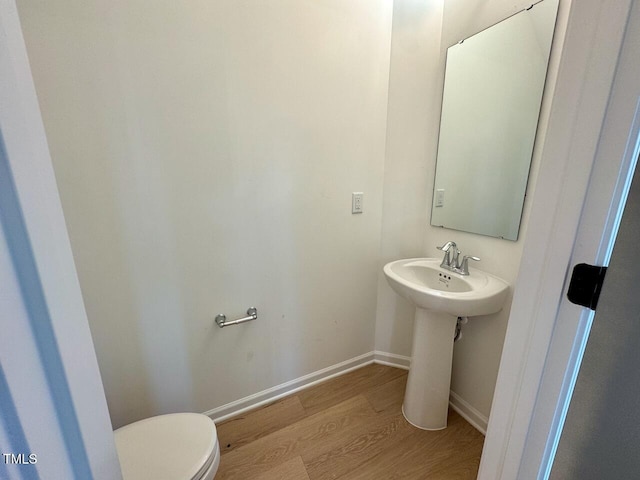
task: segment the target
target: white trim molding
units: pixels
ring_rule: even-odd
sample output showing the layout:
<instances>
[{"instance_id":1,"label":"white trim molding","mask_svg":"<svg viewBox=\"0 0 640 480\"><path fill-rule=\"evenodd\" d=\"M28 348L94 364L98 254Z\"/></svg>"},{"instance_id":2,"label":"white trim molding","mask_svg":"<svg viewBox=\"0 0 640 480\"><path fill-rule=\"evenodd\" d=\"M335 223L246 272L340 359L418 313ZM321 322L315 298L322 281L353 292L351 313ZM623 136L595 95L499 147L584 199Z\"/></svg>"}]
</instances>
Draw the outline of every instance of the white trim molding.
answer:
<instances>
[{"instance_id":1,"label":"white trim molding","mask_svg":"<svg viewBox=\"0 0 640 480\"><path fill-rule=\"evenodd\" d=\"M373 354L374 362L380 364L402 369L408 370L411 362L411 358L407 356L399 355L391 353L379 351L375 351L371 353Z\"/></svg>"},{"instance_id":2,"label":"white trim molding","mask_svg":"<svg viewBox=\"0 0 640 480\"><path fill-rule=\"evenodd\" d=\"M450 396L449 405L469 423L484 435L486 435L486 433L488 422L488 418L461 397L461 396L450 390Z\"/></svg>"},{"instance_id":3,"label":"white trim molding","mask_svg":"<svg viewBox=\"0 0 640 480\"><path fill-rule=\"evenodd\" d=\"M203 413L218 423L276 401L284 397L373 363L389 366L405 370L409 369L411 357L380 351L372 351L345 361L245 397L210 410ZM486 433L488 419L456 393L451 390L450 395L450 406L473 426L483 434Z\"/></svg>"},{"instance_id":4,"label":"white trim molding","mask_svg":"<svg viewBox=\"0 0 640 480\"><path fill-rule=\"evenodd\" d=\"M95 478L122 479L105 397L70 245L35 89L32 78L15 0L0 0L0 286L0 328L4 333L0 346L0 406L3 416L0 426L0 437L4 453L25 454L32 461L31 454L36 455L34 464L4 463L0 470L11 478Z\"/></svg>"},{"instance_id":5,"label":"white trim molding","mask_svg":"<svg viewBox=\"0 0 640 480\"><path fill-rule=\"evenodd\" d=\"M271 403L281 398L299 391L373 363L374 363L374 352L369 352L364 354L295 379L245 397L210 410L204 413L216 422L220 422L267 404Z\"/></svg>"}]
</instances>

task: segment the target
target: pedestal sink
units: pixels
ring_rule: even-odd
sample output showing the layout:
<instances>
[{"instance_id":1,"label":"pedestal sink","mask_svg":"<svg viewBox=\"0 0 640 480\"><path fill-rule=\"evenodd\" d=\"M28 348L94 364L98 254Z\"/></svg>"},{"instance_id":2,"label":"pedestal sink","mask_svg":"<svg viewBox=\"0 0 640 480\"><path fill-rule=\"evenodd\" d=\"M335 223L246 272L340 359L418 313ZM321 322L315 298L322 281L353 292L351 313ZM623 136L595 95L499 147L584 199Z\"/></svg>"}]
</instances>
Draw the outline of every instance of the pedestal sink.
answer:
<instances>
[{"instance_id":1,"label":"pedestal sink","mask_svg":"<svg viewBox=\"0 0 640 480\"><path fill-rule=\"evenodd\" d=\"M469 268L470 275L462 275L440 268L441 260L433 258L415 258L389 262L384 268L385 275L390 285L396 293L409 300L416 306L411 361L403 405L403 414L410 423L419 428L429 430L446 429L448 409L454 339L457 318L492 314L501 310L507 295L509 286L504 280L474 268Z\"/></svg>"}]
</instances>

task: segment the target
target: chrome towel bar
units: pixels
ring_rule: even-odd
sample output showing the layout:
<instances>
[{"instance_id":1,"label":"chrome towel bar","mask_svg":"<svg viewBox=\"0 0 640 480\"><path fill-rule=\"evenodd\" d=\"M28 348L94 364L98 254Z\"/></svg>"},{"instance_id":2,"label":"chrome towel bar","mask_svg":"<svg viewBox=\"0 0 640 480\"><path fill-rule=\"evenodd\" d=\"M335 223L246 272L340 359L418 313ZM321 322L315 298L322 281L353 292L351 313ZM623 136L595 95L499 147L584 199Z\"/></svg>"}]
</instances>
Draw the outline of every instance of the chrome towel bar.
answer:
<instances>
[{"instance_id":1,"label":"chrome towel bar","mask_svg":"<svg viewBox=\"0 0 640 480\"><path fill-rule=\"evenodd\" d=\"M221 328L228 326L235 325L257 319L257 309L254 307L252 307L247 310L247 316L239 319L228 321L226 319L226 315L222 314L218 314L215 318L216 324Z\"/></svg>"}]
</instances>

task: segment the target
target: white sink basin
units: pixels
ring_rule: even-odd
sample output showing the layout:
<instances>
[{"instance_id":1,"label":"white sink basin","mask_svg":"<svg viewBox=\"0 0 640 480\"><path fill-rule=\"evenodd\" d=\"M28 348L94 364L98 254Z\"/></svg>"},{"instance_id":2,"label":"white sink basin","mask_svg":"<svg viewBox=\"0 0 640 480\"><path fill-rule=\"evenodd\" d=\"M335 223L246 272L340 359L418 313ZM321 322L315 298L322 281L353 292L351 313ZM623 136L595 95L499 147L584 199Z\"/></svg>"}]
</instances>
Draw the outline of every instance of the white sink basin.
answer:
<instances>
[{"instance_id":1,"label":"white sink basin","mask_svg":"<svg viewBox=\"0 0 640 480\"><path fill-rule=\"evenodd\" d=\"M470 268L470 275L461 275L440 267L441 260L432 258L415 258L395 261L385 265L384 272L390 285L396 293L412 302L416 307L413 337L411 362L402 410L407 420L416 427L428 430L440 430L447 426L454 338L458 317L487 315L500 311L508 293L509 285L498 277Z\"/></svg>"},{"instance_id":2,"label":"white sink basin","mask_svg":"<svg viewBox=\"0 0 640 480\"><path fill-rule=\"evenodd\" d=\"M473 268L469 268L470 275L464 276L444 269L440 267L441 260L432 258L416 258L395 261L385 265L384 272L389 283L396 293L409 300L418 307L450 314L456 316L471 316L486 315L498 312L502 307L507 294L509 285L502 279Z\"/></svg>"}]
</instances>

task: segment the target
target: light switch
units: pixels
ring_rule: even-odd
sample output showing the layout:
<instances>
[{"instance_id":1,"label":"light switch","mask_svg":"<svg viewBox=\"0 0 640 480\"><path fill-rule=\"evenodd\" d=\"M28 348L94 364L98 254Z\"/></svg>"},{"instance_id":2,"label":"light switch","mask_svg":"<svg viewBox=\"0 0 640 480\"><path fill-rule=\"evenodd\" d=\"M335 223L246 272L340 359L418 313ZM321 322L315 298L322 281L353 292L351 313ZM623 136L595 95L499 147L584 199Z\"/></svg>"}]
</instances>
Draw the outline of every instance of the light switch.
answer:
<instances>
[{"instance_id":1,"label":"light switch","mask_svg":"<svg viewBox=\"0 0 640 480\"><path fill-rule=\"evenodd\" d=\"M363 211L363 192L353 192L352 195L352 214L362 213Z\"/></svg>"},{"instance_id":2,"label":"light switch","mask_svg":"<svg viewBox=\"0 0 640 480\"><path fill-rule=\"evenodd\" d=\"M445 190L443 189L437 189L436 192L435 207L443 207L444 203L444 196Z\"/></svg>"}]
</instances>

